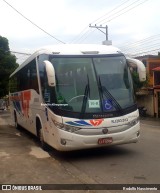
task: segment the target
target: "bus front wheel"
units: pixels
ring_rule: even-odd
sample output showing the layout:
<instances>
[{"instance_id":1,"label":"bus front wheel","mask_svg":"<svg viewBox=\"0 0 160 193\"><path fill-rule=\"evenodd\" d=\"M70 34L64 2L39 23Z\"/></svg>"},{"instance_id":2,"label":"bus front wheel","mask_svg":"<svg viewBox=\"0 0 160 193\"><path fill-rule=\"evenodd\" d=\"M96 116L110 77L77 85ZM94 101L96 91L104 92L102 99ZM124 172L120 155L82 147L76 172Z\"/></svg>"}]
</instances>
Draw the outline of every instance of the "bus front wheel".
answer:
<instances>
[{"instance_id":1,"label":"bus front wheel","mask_svg":"<svg viewBox=\"0 0 160 193\"><path fill-rule=\"evenodd\" d=\"M38 121L40 123L37 123L38 126L37 131L40 144L41 148L46 151L47 151L47 145L44 141L44 136L42 127L40 122Z\"/></svg>"}]
</instances>

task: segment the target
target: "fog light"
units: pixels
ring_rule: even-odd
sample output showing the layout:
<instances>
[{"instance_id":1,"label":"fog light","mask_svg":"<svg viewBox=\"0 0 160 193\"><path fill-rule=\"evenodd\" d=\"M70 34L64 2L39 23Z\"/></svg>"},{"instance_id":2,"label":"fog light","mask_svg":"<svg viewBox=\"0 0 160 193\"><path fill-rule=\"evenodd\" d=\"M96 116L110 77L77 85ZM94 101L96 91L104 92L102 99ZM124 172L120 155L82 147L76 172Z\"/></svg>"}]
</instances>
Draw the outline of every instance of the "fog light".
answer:
<instances>
[{"instance_id":1,"label":"fog light","mask_svg":"<svg viewBox=\"0 0 160 193\"><path fill-rule=\"evenodd\" d=\"M138 130L137 135L138 138L140 136L140 132Z\"/></svg>"},{"instance_id":2,"label":"fog light","mask_svg":"<svg viewBox=\"0 0 160 193\"><path fill-rule=\"evenodd\" d=\"M66 145L66 140L65 139L61 139L61 143L62 145Z\"/></svg>"}]
</instances>

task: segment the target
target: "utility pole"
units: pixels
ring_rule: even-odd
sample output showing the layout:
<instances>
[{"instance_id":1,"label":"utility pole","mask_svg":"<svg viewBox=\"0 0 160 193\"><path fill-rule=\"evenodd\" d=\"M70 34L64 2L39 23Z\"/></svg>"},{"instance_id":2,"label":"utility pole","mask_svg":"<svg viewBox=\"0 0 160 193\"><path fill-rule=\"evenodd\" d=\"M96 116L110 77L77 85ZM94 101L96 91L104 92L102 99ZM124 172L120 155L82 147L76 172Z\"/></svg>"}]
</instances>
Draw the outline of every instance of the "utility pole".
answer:
<instances>
[{"instance_id":1,"label":"utility pole","mask_svg":"<svg viewBox=\"0 0 160 193\"><path fill-rule=\"evenodd\" d=\"M106 38L106 40L102 42L102 44L109 45L113 44L112 43L112 41L108 40L108 26L107 25L105 26L101 26L103 25L98 26L95 24L96 25L91 25L90 23L89 27L98 29L100 31L104 34L105 34ZM105 32L101 30L101 29L105 29Z\"/></svg>"}]
</instances>

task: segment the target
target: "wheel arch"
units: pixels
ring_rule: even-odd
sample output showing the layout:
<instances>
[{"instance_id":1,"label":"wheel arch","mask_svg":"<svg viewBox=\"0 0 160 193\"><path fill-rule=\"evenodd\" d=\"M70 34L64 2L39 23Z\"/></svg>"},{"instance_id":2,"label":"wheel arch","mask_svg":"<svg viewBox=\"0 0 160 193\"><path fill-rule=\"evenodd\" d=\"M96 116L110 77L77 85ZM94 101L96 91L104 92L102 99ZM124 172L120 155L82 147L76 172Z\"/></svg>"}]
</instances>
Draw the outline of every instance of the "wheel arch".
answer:
<instances>
[{"instance_id":1,"label":"wheel arch","mask_svg":"<svg viewBox=\"0 0 160 193\"><path fill-rule=\"evenodd\" d=\"M47 151L48 147L45 141L45 138L44 133L42 120L40 116L38 115L36 115L36 130L37 136L40 142L40 145L43 150Z\"/></svg>"},{"instance_id":2,"label":"wheel arch","mask_svg":"<svg viewBox=\"0 0 160 193\"><path fill-rule=\"evenodd\" d=\"M36 133L39 138L39 131L43 125L42 126L42 121L40 115L36 115Z\"/></svg>"},{"instance_id":3,"label":"wheel arch","mask_svg":"<svg viewBox=\"0 0 160 193\"><path fill-rule=\"evenodd\" d=\"M20 126L18 120L18 116L17 115L18 113L15 108L12 113L13 119L12 119L14 122L14 126L15 124L16 129L20 129Z\"/></svg>"}]
</instances>

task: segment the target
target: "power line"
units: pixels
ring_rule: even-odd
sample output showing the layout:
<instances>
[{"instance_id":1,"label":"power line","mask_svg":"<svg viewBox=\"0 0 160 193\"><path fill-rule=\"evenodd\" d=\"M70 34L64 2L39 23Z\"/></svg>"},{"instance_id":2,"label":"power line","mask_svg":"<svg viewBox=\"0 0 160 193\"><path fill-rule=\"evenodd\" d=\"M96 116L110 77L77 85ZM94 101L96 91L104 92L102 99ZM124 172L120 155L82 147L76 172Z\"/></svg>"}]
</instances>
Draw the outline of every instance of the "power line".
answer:
<instances>
[{"instance_id":1,"label":"power line","mask_svg":"<svg viewBox=\"0 0 160 193\"><path fill-rule=\"evenodd\" d=\"M81 38L85 39L87 38L82 38L87 34L88 34L88 36L91 31L89 33L89 30L87 30L88 26L88 24L76 37L78 38L74 38L70 43L72 43L76 41L77 39L77 41L81 39L83 39ZM107 13L99 18L89 23L93 23L105 16L109 14L113 11L117 9L121 6L127 2L128 2L128 0L124 2L113 9L108 13ZM92 31L93 32L96 30ZM77 37L80 36L79 38Z\"/></svg>"},{"instance_id":2,"label":"power line","mask_svg":"<svg viewBox=\"0 0 160 193\"><path fill-rule=\"evenodd\" d=\"M160 36L160 34L152 36L151 36L141 40L134 42L126 43L125 45L121 46L119 46L121 49L126 50L139 46L147 43L159 40ZM159 39L154 39L157 38Z\"/></svg>"},{"instance_id":3,"label":"power line","mask_svg":"<svg viewBox=\"0 0 160 193\"><path fill-rule=\"evenodd\" d=\"M95 29L93 30L90 29L86 31L77 41L81 42L85 40L89 35L91 33L95 31Z\"/></svg>"},{"instance_id":4,"label":"power line","mask_svg":"<svg viewBox=\"0 0 160 193\"><path fill-rule=\"evenodd\" d=\"M145 48L141 48L128 51L127 52L123 51L123 52L129 54L127 53L132 53L132 54L140 52L144 51L142 52L149 52L151 48L152 49L159 49L160 47L160 42L159 44L155 44L151 46L149 46Z\"/></svg>"},{"instance_id":5,"label":"power line","mask_svg":"<svg viewBox=\"0 0 160 193\"><path fill-rule=\"evenodd\" d=\"M111 21L119 16L120 16L135 8L139 6L149 0L146 0L140 3L139 4L132 7L131 6L136 3L140 1L141 0L137 0L135 1L126 7L113 14L106 18L98 22L99 23L102 21L106 20L108 21L106 21L100 24L103 24ZM126 8L127 10L124 12L121 11L125 10ZM111 16L115 16L113 15L117 14L119 15L117 15L114 17ZM128 8L131 7L130 9L127 9ZM122 12L122 13L118 14L120 12ZM109 19L111 17L113 18ZM108 20L106 19L108 18Z\"/></svg>"},{"instance_id":6,"label":"power line","mask_svg":"<svg viewBox=\"0 0 160 193\"><path fill-rule=\"evenodd\" d=\"M129 0L126 1L114 8L109 12L102 16L92 22L91 23L91 24L96 22L105 16L110 14L110 13L114 11L126 3L128 3ZM99 21L98 23L100 23Z\"/></svg>"},{"instance_id":7,"label":"power line","mask_svg":"<svg viewBox=\"0 0 160 193\"><path fill-rule=\"evenodd\" d=\"M135 42L128 42L124 43L122 47L127 47L124 45L132 45L145 41L149 39L154 38L157 36L160 36L160 34L158 34L156 35L150 36L146 38L139 40Z\"/></svg>"},{"instance_id":8,"label":"power line","mask_svg":"<svg viewBox=\"0 0 160 193\"><path fill-rule=\"evenodd\" d=\"M137 0L127 6L123 8L112 14L111 15L110 13L106 15L110 15L105 18L99 21L98 23L99 23L103 24L101 22L106 20L114 16L115 14L117 18L117 14L130 7L134 4L138 2L139 1L141 0ZM128 2L127 1L127 3L128 3Z\"/></svg>"},{"instance_id":9,"label":"power line","mask_svg":"<svg viewBox=\"0 0 160 193\"><path fill-rule=\"evenodd\" d=\"M126 54L127 55L138 56L143 54L150 53L154 51L155 53L156 50L160 50L160 44L158 45L154 46L156 45L152 46L151 46L145 49L139 49L131 50L126 52L122 50L122 52Z\"/></svg>"},{"instance_id":10,"label":"power line","mask_svg":"<svg viewBox=\"0 0 160 193\"><path fill-rule=\"evenodd\" d=\"M135 1L129 5L127 7L123 8L115 13L114 13L111 15L100 21L108 20L100 24L103 24L109 22L118 17L126 13L139 6L149 0L146 0L134 6L131 6L134 4L138 2L139 1L141 0L137 0ZM111 14L113 11L113 10L117 9L122 6L122 5L126 3L126 0L125 2L121 4L110 12ZM87 36L89 36L93 31L88 32L90 33L87 32L84 34L88 33ZM126 8L127 9L127 10L124 12L121 11L125 10ZM101 17L96 20L95 21L99 20ZM109 13L105 14L108 15L109 15ZM132 8L128 9L129 7L130 7ZM101 21L97 22L100 23L100 22ZM119 13L121 14L118 14ZM112 17L113 16L115 17ZM109 19L110 18L112 19Z\"/></svg>"},{"instance_id":11,"label":"power line","mask_svg":"<svg viewBox=\"0 0 160 193\"><path fill-rule=\"evenodd\" d=\"M2 0L15 11L24 18L39 29L51 37L59 42L63 43L64 44L66 43L62 41L57 38L49 33L45 30L36 24L25 16L10 4L5 0Z\"/></svg>"},{"instance_id":12,"label":"power line","mask_svg":"<svg viewBox=\"0 0 160 193\"><path fill-rule=\"evenodd\" d=\"M27 59L31 54L30 53L26 53L22 52L14 51L11 50L10 52L15 54L15 56L18 64L19 63L20 64L21 63Z\"/></svg>"},{"instance_id":13,"label":"power line","mask_svg":"<svg viewBox=\"0 0 160 193\"><path fill-rule=\"evenodd\" d=\"M21 63L27 59L29 57L22 55L24 56L18 57L16 56L17 63L19 61L21 61Z\"/></svg>"},{"instance_id":14,"label":"power line","mask_svg":"<svg viewBox=\"0 0 160 193\"><path fill-rule=\"evenodd\" d=\"M160 39L156 39L157 40L152 40L148 42L145 42L141 44L139 44L132 46L129 47L124 49L125 48L119 48L124 51L123 52L131 50L133 50L137 49L135 50L140 49L145 49L143 48L147 49L145 48L152 46L160 45L160 42L159 41Z\"/></svg>"},{"instance_id":15,"label":"power line","mask_svg":"<svg viewBox=\"0 0 160 193\"><path fill-rule=\"evenodd\" d=\"M158 47L159 49L160 47L160 43L156 44L154 44L149 46L138 48L140 49L134 49L133 51L131 50L133 52L135 52L140 51L138 52L142 51L146 51L146 50L154 48L154 49Z\"/></svg>"},{"instance_id":16,"label":"power line","mask_svg":"<svg viewBox=\"0 0 160 193\"><path fill-rule=\"evenodd\" d=\"M30 55L28 56L32 55L30 53L26 53L14 51L11 51L12 53L24 55Z\"/></svg>"},{"instance_id":17,"label":"power line","mask_svg":"<svg viewBox=\"0 0 160 193\"><path fill-rule=\"evenodd\" d=\"M150 50L145 52L137 53L133 54L132 57L141 56L139 55L144 55L144 54L153 52L160 51L160 48L152 50Z\"/></svg>"},{"instance_id":18,"label":"power line","mask_svg":"<svg viewBox=\"0 0 160 193\"><path fill-rule=\"evenodd\" d=\"M127 54L129 54L135 56L145 53L150 53L154 51L159 50L160 46L160 34L156 34L158 35L154 35L138 41L131 43L126 43L126 46L122 46L122 47L119 46L122 51L123 52Z\"/></svg>"},{"instance_id":19,"label":"power line","mask_svg":"<svg viewBox=\"0 0 160 193\"><path fill-rule=\"evenodd\" d=\"M87 33L88 31L87 29L88 27L87 25L72 41L70 41L70 43L76 42L75 41L78 41L79 39L81 39L82 36ZM86 30L87 30L87 31ZM86 32L85 31L86 31ZM82 35L81 34L82 34ZM79 36L80 36L80 37ZM78 37L79 37L79 38Z\"/></svg>"},{"instance_id":20,"label":"power line","mask_svg":"<svg viewBox=\"0 0 160 193\"><path fill-rule=\"evenodd\" d=\"M16 51L10 51L10 52L15 54L16 60L19 65L23 63L31 54L29 53L20 52Z\"/></svg>"},{"instance_id":21,"label":"power line","mask_svg":"<svg viewBox=\"0 0 160 193\"><path fill-rule=\"evenodd\" d=\"M110 16L105 19L104 19L100 22L104 21L106 22L101 23L104 24L113 20L114 19L115 19L120 16L128 12L142 4L146 2L147 1L149 0L145 0L145 1L138 4L134 6L131 5L133 5L140 1L141 0L137 0L134 2L122 9ZM129 9L127 8L132 7ZM107 21L105 21L106 19ZM122 12L123 11L125 12ZM109 19L110 18L112 19Z\"/></svg>"}]
</instances>

